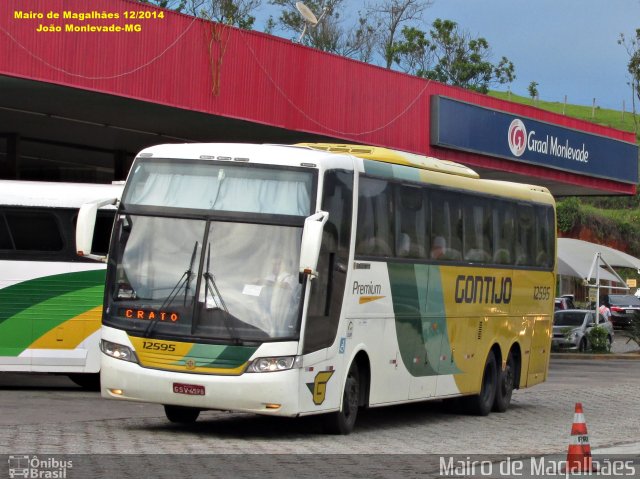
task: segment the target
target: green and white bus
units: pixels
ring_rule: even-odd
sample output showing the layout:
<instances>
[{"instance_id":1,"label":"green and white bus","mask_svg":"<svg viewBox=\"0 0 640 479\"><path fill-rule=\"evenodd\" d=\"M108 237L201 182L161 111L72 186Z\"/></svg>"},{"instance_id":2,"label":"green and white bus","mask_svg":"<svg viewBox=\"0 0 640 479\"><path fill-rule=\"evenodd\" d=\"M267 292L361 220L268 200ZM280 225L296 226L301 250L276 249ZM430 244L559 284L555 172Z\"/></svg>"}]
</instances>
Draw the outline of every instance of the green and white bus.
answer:
<instances>
[{"instance_id":1,"label":"green and white bus","mask_svg":"<svg viewBox=\"0 0 640 479\"><path fill-rule=\"evenodd\" d=\"M1 180L0 185L0 371L66 373L77 383L86 387L96 386L100 364L99 336L106 265L78 257L75 248L75 224L80 206L88 202L110 198L111 203L122 194L123 185L104 185ZM103 207L97 214L94 243L96 251L106 254L116 208L112 205Z\"/></svg>"},{"instance_id":2,"label":"green and white bus","mask_svg":"<svg viewBox=\"0 0 640 479\"><path fill-rule=\"evenodd\" d=\"M548 371L556 255L554 200L546 188L480 179L474 171L455 163L376 147L318 144L287 146L232 144L159 145L142 151L134 161L118 211L110 248L103 315L101 388L103 397L163 404L169 421L194 422L202 409L227 410L293 417L319 414L328 432L351 433L359 409L440 398L461 398L459 406L481 415L508 409L513 389L544 382ZM80 251L89 252L91 228L81 226L78 241Z\"/></svg>"}]
</instances>

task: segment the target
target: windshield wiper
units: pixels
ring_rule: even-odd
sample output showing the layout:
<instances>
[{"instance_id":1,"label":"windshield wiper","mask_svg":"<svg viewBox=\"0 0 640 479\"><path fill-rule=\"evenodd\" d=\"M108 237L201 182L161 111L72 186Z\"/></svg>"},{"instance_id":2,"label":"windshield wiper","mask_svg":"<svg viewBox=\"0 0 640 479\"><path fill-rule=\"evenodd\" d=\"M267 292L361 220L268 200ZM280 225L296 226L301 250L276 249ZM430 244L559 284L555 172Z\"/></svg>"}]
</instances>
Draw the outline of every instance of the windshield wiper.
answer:
<instances>
[{"instance_id":1,"label":"windshield wiper","mask_svg":"<svg viewBox=\"0 0 640 479\"><path fill-rule=\"evenodd\" d=\"M216 307L212 308L209 308L207 304L207 295L205 295L205 305L208 309L223 309L227 313L229 313L228 309L225 303L215 282L215 279L213 275L210 271L210 263L211 245L209 244L207 255L207 265L206 270L203 276L206 281L206 293L209 294L210 293L214 303Z\"/></svg>"},{"instance_id":2,"label":"windshield wiper","mask_svg":"<svg viewBox=\"0 0 640 479\"><path fill-rule=\"evenodd\" d=\"M183 276L186 276L185 283L185 294L183 304L183 306L186 306L187 298L188 295L190 282L193 275L193 271L192 270L197 250L198 242L196 241L194 245L194 250L193 250L190 262L189 269L185 272Z\"/></svg>"},{"instance_id":3,"label":"windshield wiper","mask_svg":"<svg viewBox=\"0 0 640 479\"><path fill-rule=\"evenodd\" d=\"M233 323L233 317L230 313L218 288L210 268L211 244L208 244L206 271L203 276L205 280L205 309L214 309L223 310L226 314L225 320L223 322L229 334L230 338L234 341L239 341ZM210 308L207 303L209 294L211 297L215 306Z\"/></svg>"},{"instance_id":4,"label":"windshield wiper","mask_svg":"<svg viewBox=\"0 0 640 479\"><path fill-rule=\"evenodd\" d=\"M188 269L183 274L163 303L160 307L161 311L170 306L180 292L183 287L185 288L184 304L185 307L188 295L190 282L193 275L193 265L194 263L198 245L198 241L196 241L193 250ZM161 316L157 315L148 325L144 333L145 338L149 336Z\"/></svg>"}]
</instances>

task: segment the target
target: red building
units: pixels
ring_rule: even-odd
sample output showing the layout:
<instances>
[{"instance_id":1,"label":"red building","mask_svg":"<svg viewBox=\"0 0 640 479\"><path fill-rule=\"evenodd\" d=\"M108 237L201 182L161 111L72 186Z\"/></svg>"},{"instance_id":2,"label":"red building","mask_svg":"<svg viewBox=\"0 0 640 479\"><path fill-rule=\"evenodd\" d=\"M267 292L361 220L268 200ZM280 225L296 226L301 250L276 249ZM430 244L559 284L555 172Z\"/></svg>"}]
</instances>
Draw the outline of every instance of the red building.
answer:
<instances>
[{"instance_id":1,"label":"red building","mask_svg":"<svg viewBox=\"0 0 640 479\"><path fill-rule=\"evenodd\" d=\"M391 71L311 49L274 36L227 27L126 0L6 0L0 4L0 175L7 178L106 181L123 178L136 151L152 144L181 141L267 142L332 141L379 145L461 162L479 171L482 176L546 185L556 195L633 194L638 180L638 154L635 135Z\"/></svg>"}]
</instances>

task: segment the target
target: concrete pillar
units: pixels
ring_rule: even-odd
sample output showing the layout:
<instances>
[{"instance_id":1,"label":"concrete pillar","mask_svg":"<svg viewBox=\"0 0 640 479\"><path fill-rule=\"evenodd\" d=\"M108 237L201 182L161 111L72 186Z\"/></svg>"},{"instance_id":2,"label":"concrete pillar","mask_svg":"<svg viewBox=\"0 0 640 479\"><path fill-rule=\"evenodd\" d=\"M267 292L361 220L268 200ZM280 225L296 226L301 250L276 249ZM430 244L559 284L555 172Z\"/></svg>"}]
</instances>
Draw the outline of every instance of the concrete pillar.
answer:
<instances>
[{"instance_id":1,"label":"concrete pillar","mask_svg":"<svg viewBox=\"0 0 640 479\"><path fill-rule=\"evenodd\" d=\"M125 151L121 150L114 151L113 169L114 169L113 181L118 181L125 180L129 170L131 163Z\"/></svg>"}]
</instances>

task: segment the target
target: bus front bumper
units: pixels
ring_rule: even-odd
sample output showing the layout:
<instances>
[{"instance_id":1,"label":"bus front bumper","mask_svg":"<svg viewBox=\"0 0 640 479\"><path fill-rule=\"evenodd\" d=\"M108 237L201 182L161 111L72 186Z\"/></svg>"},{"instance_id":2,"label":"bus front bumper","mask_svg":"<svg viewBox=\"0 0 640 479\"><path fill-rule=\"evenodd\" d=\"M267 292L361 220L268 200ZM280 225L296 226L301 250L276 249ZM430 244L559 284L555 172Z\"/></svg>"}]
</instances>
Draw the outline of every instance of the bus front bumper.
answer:
<instances>
[{"instance_id":1,"label":"bus front bumper","mask_svg":"<svg viewBox=\"0 0 640 479\"><path fill-rule=\"evenodd\" d=\"M106 398L208 409L247 412L261 414L293 417L298 415L298 389L299 369L262 373L246 373L236 376L194 374L145 368L136 363L116 359L102 354L101 383L101 395Z\"/></svg>"}]
</instances>

